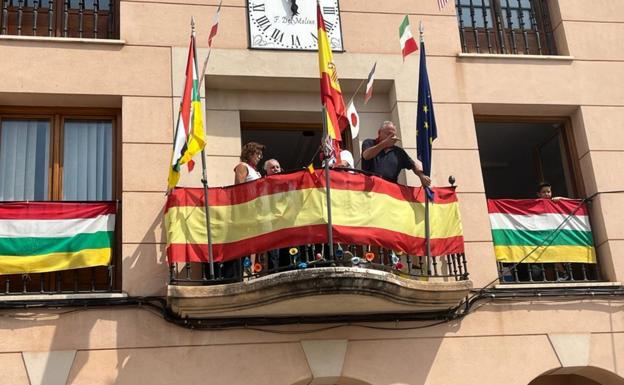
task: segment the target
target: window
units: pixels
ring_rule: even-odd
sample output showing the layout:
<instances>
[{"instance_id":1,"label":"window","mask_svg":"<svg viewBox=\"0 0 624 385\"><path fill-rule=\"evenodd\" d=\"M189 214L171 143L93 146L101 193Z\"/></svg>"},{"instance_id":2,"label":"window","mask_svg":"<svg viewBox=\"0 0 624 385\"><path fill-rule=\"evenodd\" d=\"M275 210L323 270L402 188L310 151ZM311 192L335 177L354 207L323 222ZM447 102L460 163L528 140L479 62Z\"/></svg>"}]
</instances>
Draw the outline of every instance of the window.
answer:
<instances>
[{"instance_id":1,"label":"window","mask_svg":"<svg viewBox=\"0 0 624 385\"><path fill-rule=\"evenodd\" d=\"M579 175L571 132L567 119L563 118L545 119L537 121L533 119L507 119L503 120L493 117L484 117L476 120L477 139L486 196L489 199L537 199L537 185L544 180L551 184L553 196L575 198L583 196L583 188L575 176ZM538 283L564 281L593 281L600 280L599 266L595 262L589 263L582 262L564 253L570 251L562 248L557 257L562 262L534 262L530 259L518 264L514 261L497 260L502 283ZM527 246L522 255L531 255L526 250L531 249L536 242L551 247L551 251L562 245L593 246L593 240L588 244L582 243L582 236L571 240L563 236L559 229L538 227L546 225L540 221L529 219L530 229L536 231L531 236L529 231L522 236L506 235L500 238L500 245ZM495 230L500 233L515 229L523 230L527 228L519 216L508 224ZM543 251L535 250L535 257ZM493 236L495 247L498 239Z\"/></svg>"},{"instance_id":2,"label":"window","mask_svg":"<svg viewBox=\"0 0 624 385\"><path fill-rule=\"evenodd\" d=\"M485 190L488 198L527 199L536 198L536 187L538 183L545 180L552 184L553 195L574 198L579 196L582 187L574 177L578 166L572 162L573 145L564 120L557 120L537 122L525 121L498 121L485 119L476 123L477 137Z\"/></svg>"},{"instance_id":3,"label":"window","mask_svg":"<svg viewBox=\"0 0 624 385\"><path fill-rule=\"evenodd\" d=\"M113 39L118 38L118 1L112 0L0 0L2 11L0 15L0 34L5 35L39 36L58 37Z\"/></svg>"},{"instance_id":4,"label":"window","mask_svg":"<svg viewBox=\"0 0 624 385\"><path fill-rule=\"evenodd\" d=\"M552 29L549 18L548 5L545 0L456 0L456 5L462 51L466 53L530 54L537 55L552 55L556 54Z\"/></svg>"},{"instance_id":5,"label":"window","mask_svg":"<svg viewBox=\"0 0 624 385\"><path fill-rule=\"evenodd\" d=\"M116 111L104 110L16 109L0 108L0 201L111 201L119 198L116 167L118 163L115 156L118 124L120 119ZM1 276L4 294L93 292L110 291L119 286L120 280L113 267L118 265L119 245L113 251L113 265L48 273ZM115 238L120 239L118 230ZM117 227L121 221L118 216Z\"/></svg>"},{"instance_id":6,"label":"window","mask_svg":"<svg viewBox=\"0 0 624 385\"><path fill-rule=\"evenodd\" d=\"M25 116L0 114L0 201L43 200L71 200L78 201L111 200L115 198L113 191L113 152L114 116L76 116L60 114L54 114L46 116Z\"/></svg>"},{"instance_id":7,"label":"window","mask_svg":"<svg viewBox=\"0 0 624 385\"><path fill-rule=\"evenodd\" d=\"M264 123L256 124L247 122L243 124L241 131L241 140L243 144L253 141L263 144L266 146L263 162L269 159L274 158L278 160L283 170L291 170L300 169L311 163L317 168L321 166L317 151L321 142L322 132L322 127L311 124L294 124ZM291 151L296 147L299 151ZM262 164L260 164L258 169L262 169Z\"/></svg>"}]
</instances>

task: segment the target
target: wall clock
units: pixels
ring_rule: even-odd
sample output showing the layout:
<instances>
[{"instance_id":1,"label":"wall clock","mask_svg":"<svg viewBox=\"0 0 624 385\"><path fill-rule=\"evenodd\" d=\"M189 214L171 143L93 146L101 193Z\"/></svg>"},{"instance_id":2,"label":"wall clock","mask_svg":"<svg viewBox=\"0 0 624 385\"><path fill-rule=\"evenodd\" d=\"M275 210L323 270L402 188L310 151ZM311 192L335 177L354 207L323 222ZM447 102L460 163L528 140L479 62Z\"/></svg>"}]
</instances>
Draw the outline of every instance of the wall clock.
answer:
<instances>
[{"instance_id":1,"label":"wall clock","mask_svg":"<svg viewBox=\"0 0 624 385\"><path fill-rule=\"evenodd\" d=\"M249 47L255 49L300 50L317 50L317 37L316 0L247 0ZM343 51L339 4L337 0L320 0L321 11L323 15L330 43L334 51Z\"/></svg>"}]
</instances>

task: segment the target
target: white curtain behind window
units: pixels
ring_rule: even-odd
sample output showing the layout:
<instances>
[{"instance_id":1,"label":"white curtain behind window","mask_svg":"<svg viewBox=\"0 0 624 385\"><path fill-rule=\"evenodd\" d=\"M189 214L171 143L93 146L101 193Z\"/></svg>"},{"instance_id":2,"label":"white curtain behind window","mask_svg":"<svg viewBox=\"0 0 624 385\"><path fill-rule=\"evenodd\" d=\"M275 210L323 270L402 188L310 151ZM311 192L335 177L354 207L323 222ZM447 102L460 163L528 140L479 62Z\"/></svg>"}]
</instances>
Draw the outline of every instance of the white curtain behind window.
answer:
<instances>
[{"instance_id":1,"label":"white curtain behind window","mask_svg":"<svg viewBox=\"0 0 624 385\"><path fill-rule=\"evenodd\" d=\"M33 200L48 200L48 171L50 158L49 154L50 148L50 121L34 120L19 120L2 120L0 127L0 201Z\"/></svg>"},{"instance_id":2,"label":"white curtain behind window","mask_svg":"<svg viewBox=\"0 0 624 385\"><path fill-rule=\"evenodd\" d=\"M112 200L112 121L89 121L67 120L64 125L63 172L63 200Z\"/></svg>"}]
</instances>

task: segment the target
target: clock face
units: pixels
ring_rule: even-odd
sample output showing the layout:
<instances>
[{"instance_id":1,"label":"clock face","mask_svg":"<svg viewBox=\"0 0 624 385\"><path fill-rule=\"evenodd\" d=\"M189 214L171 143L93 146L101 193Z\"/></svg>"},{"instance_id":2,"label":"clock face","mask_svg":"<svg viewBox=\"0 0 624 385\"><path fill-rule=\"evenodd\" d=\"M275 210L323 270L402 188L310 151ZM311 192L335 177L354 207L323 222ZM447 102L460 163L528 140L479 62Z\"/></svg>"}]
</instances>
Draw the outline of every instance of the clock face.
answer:
<instances>
[{"instance_id":1,"label":"clock face","mask_svg":"<svg viewBox=\"0 0 624 385\"><path fill-rule=\"evenodd\" d=\"M310 50L317 50L317 33L316 0L247 0L247 9L248 15L250 48L261 49ZM320 5L332 50L343 51L341 27L338 0L319 0Z\"/></svg>"}]
</instances>

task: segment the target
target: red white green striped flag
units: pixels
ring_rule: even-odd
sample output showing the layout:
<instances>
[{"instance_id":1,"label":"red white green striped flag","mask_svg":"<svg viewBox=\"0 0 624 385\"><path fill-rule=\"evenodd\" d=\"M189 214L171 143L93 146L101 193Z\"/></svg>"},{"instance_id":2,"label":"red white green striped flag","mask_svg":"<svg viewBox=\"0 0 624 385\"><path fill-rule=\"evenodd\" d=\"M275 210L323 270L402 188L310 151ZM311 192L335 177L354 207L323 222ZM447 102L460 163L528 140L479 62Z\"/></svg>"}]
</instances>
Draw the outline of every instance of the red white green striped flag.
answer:
<instances>
[{"instance_id":1,"label":"red white green striped flag","mask_svg":"<svg viewBox=\"0 0 624 385\"><path fill-rule=\"evenodd\" d=\"M591 229L587 209L584 204L579 207L580 200L558 200L538 199L524 200L502 199L495 200L489 199L488 208L496 257L499 262L519 262L534 249L538 247L524 262L529 263L577 262L582 263L596 263L596 258Z\"/></svg>"},{"instance_id":2,"label":"red white green striped flag","mask_svg":"<svg viewBox=\"0 0 624 385\"><path fill-rule=\"evenodd\" d=\"M406 15L401 24L399 28L400 39L400 43L402 52L403 60L408 55L418 50L418 46L412 34L409 22L408 16Z\"/></svg>"},{"instance_id":3,"label":"red white green striped flag","mask_svg":"<svg viewBox=\"0 0 624 385\"><path fill-rule=\"evenodd\" d=\"M178 183L180 176L180 169L182 165L187 164L189 171L192 171L194 164L193 157L198 153L202 151L205 145L205 132L203 122L203 116L199 86L199 79L196 50L195 37L195 33L193 32L190 43L186 69L185 84L174 137L173 150L168 179L168 190L174 188Z\"/></svg>"},{"instance_id":4,"label":"red white green striped flag","mask_svg":"<svg viewBox=\"0 0 624 385\"><path fill-rule=\"evenodd\" d=\"M81 203L49 202L15 202L0 204L0 274L38 273L105 265L110 263L114 241L115 216L116 202Z\"/></svg>"}]
</instances>

